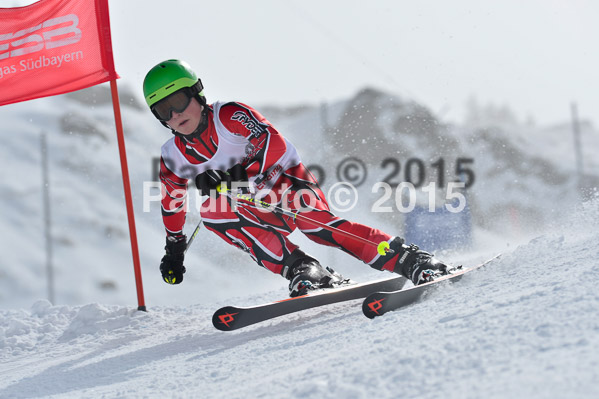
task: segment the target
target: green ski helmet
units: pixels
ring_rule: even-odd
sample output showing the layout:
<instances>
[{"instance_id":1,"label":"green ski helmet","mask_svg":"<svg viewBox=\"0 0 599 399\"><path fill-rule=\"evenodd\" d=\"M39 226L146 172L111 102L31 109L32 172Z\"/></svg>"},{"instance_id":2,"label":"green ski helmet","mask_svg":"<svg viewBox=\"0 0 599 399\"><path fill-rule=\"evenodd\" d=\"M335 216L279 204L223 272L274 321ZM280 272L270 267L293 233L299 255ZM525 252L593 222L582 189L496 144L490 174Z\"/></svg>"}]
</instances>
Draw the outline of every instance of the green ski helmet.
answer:
<instances>
[{"instance_id":1,"label":"green ski helmet","mask_svg":"<svg viewBox=\"0 0 599 399\"><path fill-rule=\"evenodd\" d=\"M190 97L197 95L199 100L202 104L206 104L206 100L204 95L202 82L191 68L186 62L179 60L167 60L158 64L149 71L144 79L143 85L144 97L150 109L158 102L179 90L186 89Z\"/></svg>"}]
</instances>

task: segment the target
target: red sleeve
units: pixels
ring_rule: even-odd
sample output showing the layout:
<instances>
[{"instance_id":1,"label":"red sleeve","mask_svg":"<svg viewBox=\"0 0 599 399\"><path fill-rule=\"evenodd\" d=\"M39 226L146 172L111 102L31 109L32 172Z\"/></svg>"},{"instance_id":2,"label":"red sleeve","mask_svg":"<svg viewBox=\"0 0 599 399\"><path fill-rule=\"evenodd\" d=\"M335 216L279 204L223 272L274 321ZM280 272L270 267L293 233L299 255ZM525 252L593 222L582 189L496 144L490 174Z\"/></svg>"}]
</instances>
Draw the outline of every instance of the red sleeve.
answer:
<instances>
[{"instance_id":1,"label":"red sleeve","mask_svg":"<svg viewBox=\"0 0 599 399\"><path fill-rule=\"evenodd\" d=\"M167 235L182 235L185 222L187 203L187 179L180 178L167 168L163 159L161 156L160 163L160 171L161 191L162 199L161 204L163 221Z\"/></svg>"},{"instance_id":2,"label":"red sleeve","mask_svg":"<svg viewBox=\"0 0 599 399\"><path fill-rule=\"evenodd\" d=\"M219 115L219 119L227 129L233 133L242 135L248 139L254 147L253 154L255 154L248 162L245 166L249 176L253 176L263 173L276 163L285 153L287 148L286 143L283 137L272 125L269 121L256 110L244 104L235 102L231 102L223 105L220 110Z\"/></svg>"}]
</instances>

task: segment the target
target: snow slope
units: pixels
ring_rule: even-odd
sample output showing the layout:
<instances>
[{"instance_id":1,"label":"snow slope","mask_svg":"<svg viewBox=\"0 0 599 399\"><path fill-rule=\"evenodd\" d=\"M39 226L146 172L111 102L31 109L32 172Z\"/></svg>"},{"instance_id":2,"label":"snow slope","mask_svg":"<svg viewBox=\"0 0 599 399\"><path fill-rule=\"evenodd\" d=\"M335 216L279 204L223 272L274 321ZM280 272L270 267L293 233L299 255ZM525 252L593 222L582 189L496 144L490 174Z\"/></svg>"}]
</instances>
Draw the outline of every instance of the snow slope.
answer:
<instances>
[{"instance_id":1,"label":"snow slope","mask_svg":"<svg viewBox=\"0 0 599 399\"><path fill-rule=\"evenodd\" d=\"M290 315L234 332L219 332L211 326L211 313L225 301L179 307L155 307L146 313L117 305L51 306L47 301L39 301L28 310L0 310L0 398L99 398L164 397L245 398L599 398L599 294L596 288L599 277L599 232L595 221L599 218L599 198L577 209L566 221L557 222L549 232L506 252L499 261L431 293L426 300L372 321L363 316L358 302L340 304ZM283 289L258 295L247 295L226 301L230 304L252 304L275 299L284 294Z\"/></svg>"}]
</instances>

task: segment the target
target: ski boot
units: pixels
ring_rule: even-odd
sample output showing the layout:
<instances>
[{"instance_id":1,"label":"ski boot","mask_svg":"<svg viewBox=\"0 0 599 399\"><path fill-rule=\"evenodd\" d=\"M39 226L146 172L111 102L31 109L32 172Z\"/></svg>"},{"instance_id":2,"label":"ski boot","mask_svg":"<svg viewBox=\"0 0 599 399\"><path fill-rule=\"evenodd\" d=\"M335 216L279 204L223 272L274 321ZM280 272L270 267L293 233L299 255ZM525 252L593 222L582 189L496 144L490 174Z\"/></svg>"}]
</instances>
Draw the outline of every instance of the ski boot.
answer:
<instances>
[{"instance_id":1,"label":"ski boot","mask_svg":"<svg viewBox=\"0 0 599 399\"><path fill-rule=\"evenodd\" d=\"M402 275L412 281L414 285L419 285L428 282L433 281L436 277L449 274L453 268L434 258L434 255L422 250L416 245L412 244L408 246L404 244L404 239L397 237L390 242L390 248L394 250L399 256L394 271Z\"/></svg>"},{"instance_id":2,"label":"ski boot","mask_svg":"<svg viewBox=\"0 0 599 399\"><path fill-rule=\"evenodd\" d=\"M329 267L325 268L315 259L305 254L302 250L296 249L285 261L281 275L289 280L289 297L295 297L305 295L310 291L325 288L332 288L344 284L349 284L350 280L344 278Z\"/></svg>"}]
</instances>

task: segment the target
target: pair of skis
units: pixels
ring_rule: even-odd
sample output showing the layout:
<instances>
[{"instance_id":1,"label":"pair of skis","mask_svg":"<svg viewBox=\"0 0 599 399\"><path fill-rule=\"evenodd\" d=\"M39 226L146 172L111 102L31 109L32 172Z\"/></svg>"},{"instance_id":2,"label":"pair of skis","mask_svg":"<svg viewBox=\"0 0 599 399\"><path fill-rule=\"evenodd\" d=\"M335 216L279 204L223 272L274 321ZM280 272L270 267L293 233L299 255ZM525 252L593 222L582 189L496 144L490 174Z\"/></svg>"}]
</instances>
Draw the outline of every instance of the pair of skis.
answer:
<instances>
[{"instance_id":1,"label":"pair of skis","mask_svg":"<svg viewBox=\"0 0 599 399\"><path fill-rule=\"evenodd\" d=\"M311 294L251 307L241 307L227 306L220 309L214 313L212 320L214 327L223 331L231 331L291 313L312 308L336 303L364 298L362 305L363 312L366 317L373 318L416 302L423 294L444 281L457 281L466 273L477 269L498 258L499 254L490 259L473 267L457 269L454 273L442 276L431 282L405 289L401 289L407 281L404 277L398 276L381 280L322 290Z\"/></svg>"}]
</instances>

